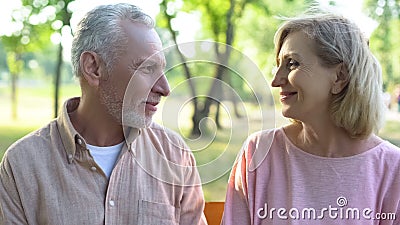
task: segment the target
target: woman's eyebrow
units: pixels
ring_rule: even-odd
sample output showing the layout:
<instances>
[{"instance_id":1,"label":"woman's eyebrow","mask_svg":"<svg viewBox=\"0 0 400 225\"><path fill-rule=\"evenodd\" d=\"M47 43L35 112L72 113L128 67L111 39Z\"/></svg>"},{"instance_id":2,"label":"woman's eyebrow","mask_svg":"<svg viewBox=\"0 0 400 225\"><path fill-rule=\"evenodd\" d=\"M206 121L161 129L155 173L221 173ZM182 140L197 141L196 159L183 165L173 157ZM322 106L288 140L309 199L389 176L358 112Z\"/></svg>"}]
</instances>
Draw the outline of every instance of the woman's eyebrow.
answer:
<instances>
[{"instance_id":1,"label":"woman's eyebrow","mask_svg":"<svg viewBox=\"0 0 400 225\"><path fill-rule=\"evenodd\" d=\"M288 53L287 53L283 55L283 59L286 59L294 56L300 58L301 58L300 54L299 54L295 52L290 52Z\"/></svg>"}]
</instances>

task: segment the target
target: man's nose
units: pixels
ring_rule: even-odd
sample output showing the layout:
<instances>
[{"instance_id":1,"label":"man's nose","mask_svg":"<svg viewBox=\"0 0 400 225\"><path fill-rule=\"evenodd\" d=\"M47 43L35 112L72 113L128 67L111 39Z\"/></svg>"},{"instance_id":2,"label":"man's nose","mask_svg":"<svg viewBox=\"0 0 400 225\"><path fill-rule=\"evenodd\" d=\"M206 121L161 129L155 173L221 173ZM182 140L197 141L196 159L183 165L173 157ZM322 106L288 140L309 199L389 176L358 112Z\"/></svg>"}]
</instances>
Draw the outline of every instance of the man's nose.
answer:
<instances>
[{"instance_id":1,"label":"man's nose","mask_svg":"<svg viewBox=\"0 0 400 225\"><path fill-rule=\"evenodd\" d=\"M152 88L152 92L157 93L158 93L163 96L168 96L170 93L170 87L167 79L164 73L162 73Z\"/></svg>"}]
</instances>

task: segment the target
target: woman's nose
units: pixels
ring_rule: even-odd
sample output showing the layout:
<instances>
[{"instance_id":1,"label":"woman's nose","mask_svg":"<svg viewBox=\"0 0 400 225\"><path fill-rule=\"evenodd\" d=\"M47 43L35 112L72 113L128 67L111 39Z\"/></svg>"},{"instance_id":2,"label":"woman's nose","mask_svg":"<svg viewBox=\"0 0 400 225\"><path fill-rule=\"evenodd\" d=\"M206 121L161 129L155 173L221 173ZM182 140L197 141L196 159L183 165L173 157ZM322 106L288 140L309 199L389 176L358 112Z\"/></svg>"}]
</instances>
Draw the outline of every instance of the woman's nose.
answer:
<instances>
[{"instance_id":1,"label":"woman's nose","mask_svg":"<svg viewBox=\"0 0 400 225\"><path fill-rule=\"evenodd\" d=\"M281 67L278 67L273 71L274 77L271 83L272 88L273 87L281 87L281 86L286 84L287 82L287 75L283 72Z\"/></svg>"}]
</instances>

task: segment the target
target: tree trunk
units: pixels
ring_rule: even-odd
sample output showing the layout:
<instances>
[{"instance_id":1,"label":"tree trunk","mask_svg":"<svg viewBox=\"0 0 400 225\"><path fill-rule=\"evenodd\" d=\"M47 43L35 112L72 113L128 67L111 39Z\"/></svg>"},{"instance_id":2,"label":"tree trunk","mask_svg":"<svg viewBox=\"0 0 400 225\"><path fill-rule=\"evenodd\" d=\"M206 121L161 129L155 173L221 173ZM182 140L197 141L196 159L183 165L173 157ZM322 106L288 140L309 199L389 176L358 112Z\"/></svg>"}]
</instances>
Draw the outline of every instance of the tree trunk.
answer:
<instances>
[{"instance_id":1,"label":"tree trunk","mask_svg":"<svg viewBox=\"0 0 400 225\"><path fill-rule=\"evenodd\" d=\"M11 73L11 112L12 120L17 120L18 115L17 114L18 109L17 108L18 103L17 102L17 85L18 75L14 73Z\"/></svg>"},{"instance_id":2,"label":"tree trunk","mask_svg":"<svg viewBox=\"0 0 400 225\"><path fill-rule=\"evenodd\" d=\"M61 72L63 61L62 55L63 51L63 48L61 42L60 42L58 50L57 63L55 72L54 89L54 117L56 117L58 116L59 104L59 95L61 76Z\"/></svg>"},{"instance_id":3,"label":"tree trunk","mask_svg":"<svg viewBox=\"0 0 400 225\"><path fill-rule=\"evenodd\" d=\"M216 102L216 108L215 121L217 129L221 129L222 127L222 126L220 122L220 111L221 105L220 107L221 103L220 102Z\"/></svg>"},{"instance_id":4,"label":"tree trunk","mask_svg":"<svg viewBox=\"0 0 400 225\"><path fill-rule=\"evenodd\" d=\"M219 60L219 64L217 67L213 82L207 97L205 101L204 106L199 115L194 115L193 118L196 116L196 122L198 122L205 118L209 115L211 105L217 102L212 98L217 96L217 92L221 90L221 85L222 79L224 75L225 69L229 60L231 51L231 46L233 42L234 30L233 18L234 12L235 2L234 0L230 0L230 7L227 13L226 21L227 21L226 39L225 42L226 44L224 53L219 53L218 43L216 43L215 48L216 54ZM216 116L216 121L219 125L219 112ZM193 129L191 134L200 132ZM217 109L219 106L217 104Z\"/></svg>"},{"instance_id":5,"label":"tree trunk","mask_svg":"<svg viewBox=\"0 0 400 225\"><path fill-rule=\"evenodd\" d=\"M164 0L160 4L162 7L161 11L163 11L165 16L167 20L167 27L170 32L171 35L175 45L177 53L178 53L184 69L184 73L185 77L186 78L189 85L191 94L192 96L192 100L193 108L194 112L192 117L193 127L191 132L191 136L193 136L197 137L201 135L200 127L199 125L199 121L203 118L199 109L198 104L198 100L197 96L196 89L191 79L192 77L191 72L186 62L186 58L185 57L179 49L178 47L177 38L177 32L172 29L172 27L171 20L174 18L166 12L168 2Z\"/></svg>"},{"instance_id":6,"label":"tree trunk","mask_svg":"<svg viewBox=\"0 0 400 225\"><path fill-rule=\"evenodd\" d=\"M18 116L18 112L17 105L18 107L17 94L17 88L18 76L21 71L23 67L23 62L19 53L15 52L8 52L7 55L7 63L9 70L11 78L11 119L13 120L17 120Z\"/></svg>"},{"instance_id":7,"label":"tree trunk","mask_svg":"<svg viewBox=\"0 0 400 225\"><path fill-rule=\"evenodd\" d=\"M59 107L59 96L60 90L63 61L63 49L62 42L60 42L58 47L57 64L55 69L54 90L54 115L55 119L58 115ZM62 18L63 25L66 26L70 26L70 21L72 16L72 12L69 11L68 8L69 3L73 2L75 0L65 0L64 2L64 6L60 12L59 16ZM59 30L60 34L62 34L62 29ZM73 35L72 31L71 29L71 34Z\"/></svg>"},{"instance_id":8,"label":"tree trunk","mask_svg":"<svg viewBox=\"0 0 400 225\"><path fill-rule=\"evenodd\" d=\"M215 79L204 102L204 104L200 104L197 97L195 89L190 80L191 76L188 68L185 62L183 65L185 70L185 74L190 86L191 92L193 98L193 102L194 112L192 117L193 127L190 135L197 137L201 134L200 120L209 116L210 108L212 104L216 103L214 97L218 96L218 91L221 91L221 81L225 71L225 67L229 60L230 56L231 46L233 42L234 36L234 25L235 23L234 18L235 0L230 0L230 7L226 15L227 28L225 32L226 32L226 38L225 42L227 45L224 52L220 55L217 44L215 46L217 55L219 59L219 65L217 67L214 79ZM166 14L167 5L168 1L163 0L160 5L164 7L160 10L164 12L164 16L167 18L168 28L172 36L176 45L176 32L172 28L171 23L171 19L175 16ZM212 29L215 36L215 39L218 43L218 38L220 30L218 26L212 26ZM241 17L243 11L245 6L248 2L248 0L244 0L241 5L241 11L237 17ZM219 120L219 107L220 107L218 102L217 105L216 121L217 125L220 125ZM182 57L183 56L179 50L178 50Z\"/></svg>"},{"instance_id":9,"label":"tree trunk","mask_svg":"<svg viewBox=\"0 0 400 225\"><path fill-rule=\"evenodd\" d=\"M201 134L200 121L204 118L205 118L200 110L194 110L194 113L192 117L193 126L191 132L191 137L196 138L200 136Z\"/></svg>"}]
</instances>

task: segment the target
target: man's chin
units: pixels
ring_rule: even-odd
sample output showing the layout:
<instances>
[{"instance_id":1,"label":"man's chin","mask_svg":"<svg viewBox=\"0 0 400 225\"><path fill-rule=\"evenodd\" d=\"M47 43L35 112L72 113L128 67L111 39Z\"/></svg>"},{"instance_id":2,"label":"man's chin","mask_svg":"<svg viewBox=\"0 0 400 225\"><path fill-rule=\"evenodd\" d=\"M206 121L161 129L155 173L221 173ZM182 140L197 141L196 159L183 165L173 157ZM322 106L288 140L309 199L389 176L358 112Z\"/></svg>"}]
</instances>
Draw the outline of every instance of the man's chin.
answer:
<instances>
[{"instance_id":1,"label":"man's chin","mask_svg":"<svg viewBox=\"0 0 400 225\"><path fill-rule=\"evenodd\" d=\"M145 118L147 119L135 120L131 120L127 119L123 120L122 125L124 126L138 128L145 128L149 127L152 123L152 118Z\"/></svg>"}]
</instances>

